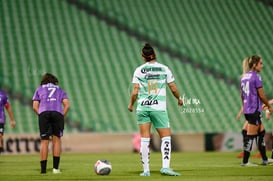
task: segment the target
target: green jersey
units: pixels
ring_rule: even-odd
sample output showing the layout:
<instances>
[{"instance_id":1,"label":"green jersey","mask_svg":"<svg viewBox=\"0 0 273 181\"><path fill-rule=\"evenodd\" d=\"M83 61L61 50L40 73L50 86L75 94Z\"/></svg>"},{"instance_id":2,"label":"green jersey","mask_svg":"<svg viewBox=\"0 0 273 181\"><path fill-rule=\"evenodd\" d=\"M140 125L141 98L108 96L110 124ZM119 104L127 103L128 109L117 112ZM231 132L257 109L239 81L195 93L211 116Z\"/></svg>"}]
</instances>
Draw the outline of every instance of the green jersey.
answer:
<instances>
[{"instance_id":1,"label":"green jersey","mask_svg":"<svg viewBox=\"0 0 273 181\"><path fill-rule=\"evenodd\" d=\"M137 111L165 111L166 109L166 88L167 84L173 82L174 78L169 68L166 66L162 64L157 62L153 62L153 63L148 62L136 68L134 74L132 83L137 84L139 84L138 103L137 107Z\"/></svg>"}]
</instances>

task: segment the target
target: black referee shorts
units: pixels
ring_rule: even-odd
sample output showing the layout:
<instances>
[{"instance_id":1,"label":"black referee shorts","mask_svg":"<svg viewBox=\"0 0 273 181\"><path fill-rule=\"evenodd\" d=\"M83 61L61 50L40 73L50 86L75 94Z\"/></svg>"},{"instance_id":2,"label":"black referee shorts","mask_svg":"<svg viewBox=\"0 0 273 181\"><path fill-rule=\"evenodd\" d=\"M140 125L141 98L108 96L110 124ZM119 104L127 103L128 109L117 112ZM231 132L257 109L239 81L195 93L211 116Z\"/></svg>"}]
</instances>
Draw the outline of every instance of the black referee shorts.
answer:
<instances>
[{"instance_id":1,"label":"black referee shorts","mask_svg":"<svg viewBox=\"0 0 273 181\"><path fill-rule=\"evenodd\" d=\"M56 111L46 111L39 114L39 122L40 138L43 139L49 139L50 136L54 135L58 137L59 137L63 136L64 124L64 116L60 113Z\"/></svg>"}]
</instances>

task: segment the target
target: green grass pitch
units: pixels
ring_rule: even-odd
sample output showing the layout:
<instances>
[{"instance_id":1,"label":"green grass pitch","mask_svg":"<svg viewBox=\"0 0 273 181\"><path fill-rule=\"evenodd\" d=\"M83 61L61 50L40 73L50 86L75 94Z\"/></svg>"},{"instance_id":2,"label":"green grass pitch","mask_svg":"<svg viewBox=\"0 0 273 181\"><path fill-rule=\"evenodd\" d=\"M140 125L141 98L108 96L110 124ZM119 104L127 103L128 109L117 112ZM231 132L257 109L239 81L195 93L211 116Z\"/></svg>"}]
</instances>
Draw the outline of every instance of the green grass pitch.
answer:
<instances>
[{"instance_id":1,"label":"green grass pitch","mask_svg":"<svg viewBox=\"0 0 273 181\"><path fill-rule=\"evenodd\" d=\"M217 181L221 180L225 181L234 180L238 181L249 180L269 181L273 179L273 165L253 167L240 167L241 159L236 158L237 152L228 153L214 152L191 153L177 152L173 152L172 155L171 167L176 171L180 172L182 175L178 177L165 176L161 175L159 171L161 167L161 154L156 152L152 152L150 161L151 175L150 177L140 177L139 174L142 169L139 153L129 153L85 154L62 154L60 166L62 174L54 175L52 172L52 155L49 154L47 174L43 175L40 174L39 155L0 155L0 180L9 181L54 180L58 181L61 180L101 180L126 181L149 180L153 181L166 180L181 180L194 181L198 180L207 181ZM93 166L98 159L106 159L111 162L113 168L111 174L107 176L99 176L94 173ZM250 158L250 161L254 163L261 163L261 159L254 158ZM268 151L268 156L271 155Z\"/></svg>"}]
</instances>

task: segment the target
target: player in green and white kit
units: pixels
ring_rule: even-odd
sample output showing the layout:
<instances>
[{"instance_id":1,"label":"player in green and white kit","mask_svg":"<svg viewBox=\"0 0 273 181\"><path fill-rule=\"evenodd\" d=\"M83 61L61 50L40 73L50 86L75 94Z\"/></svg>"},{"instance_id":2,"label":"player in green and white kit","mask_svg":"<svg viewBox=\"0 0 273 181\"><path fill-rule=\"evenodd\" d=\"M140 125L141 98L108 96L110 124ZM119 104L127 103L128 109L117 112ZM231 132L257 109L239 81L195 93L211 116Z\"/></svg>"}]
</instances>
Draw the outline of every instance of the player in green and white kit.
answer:
<instances>
[{"instance_id":1,"label":"player in green and white kit","mask_svg":"<svg viewBox=\"0 0 273 181\"><path fill-rule=\"evenodd\" d=\"M166 87L168 86L178 101L178 105L181 106L184 104L178 90L174 82L174 78L171 72L168 67L156 61L156 57L155 53L153 49L149 44L145 44L144 48L142 50L142 55L144 59L145 63L137 68L135 70L132 83L133 83L133 90L131 96L130 102L128 106L128 110L132 112L134 103L137 101L137 107L136 111L137 117L137 122L139 126L141 138L140 152L143 165L143 173L139 174L142 176L150 176L149 159L150 152L149 148L150 140L150 135L151 123L155 127L161 139L162 167L160 171L162 174L174 176L179 176L180 174L170 169L171 147L171 132L169 120L166 108Z\"/></svg>"}]
</instances>

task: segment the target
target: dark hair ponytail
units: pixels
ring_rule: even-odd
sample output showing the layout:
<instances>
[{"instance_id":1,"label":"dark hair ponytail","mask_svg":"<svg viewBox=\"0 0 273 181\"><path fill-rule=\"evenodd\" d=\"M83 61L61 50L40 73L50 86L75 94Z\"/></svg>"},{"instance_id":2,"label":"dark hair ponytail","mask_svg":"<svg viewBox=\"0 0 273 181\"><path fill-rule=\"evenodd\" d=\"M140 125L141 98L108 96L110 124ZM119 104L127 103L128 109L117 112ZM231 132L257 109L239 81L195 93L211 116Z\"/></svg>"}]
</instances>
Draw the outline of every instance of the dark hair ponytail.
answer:
<instances>
[{"instance_id":1,"label":"dark hair ponytail","mask_svg":"<svg viewBox=\"0 0 273 181\"><path fill-rule=\"evenodd\" d=\"M150 61L155 59L156 57L154 50L150 44L148 43L146 43L142 50L142 56L147 60L145 61Z\"/></svg>"}]
</instances>

